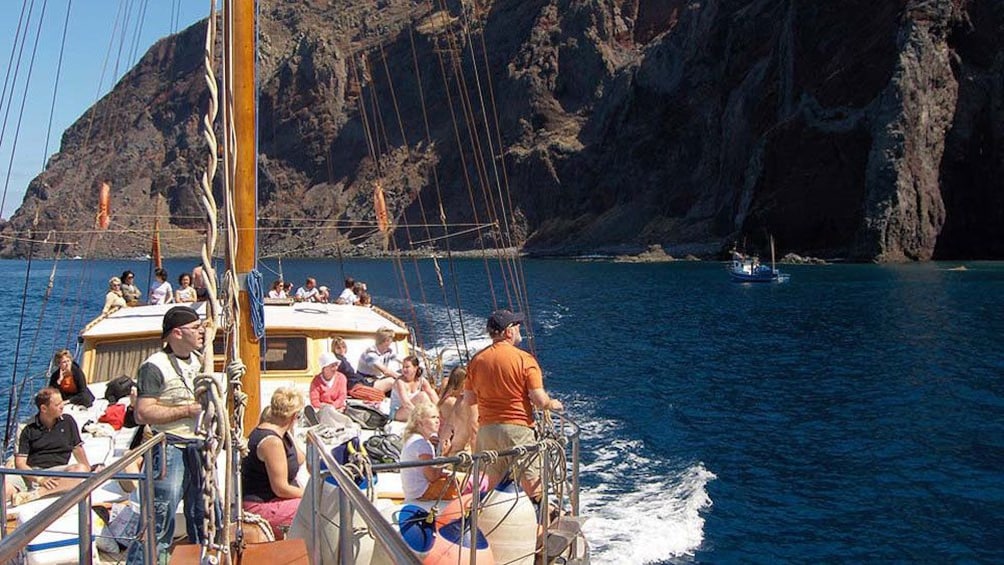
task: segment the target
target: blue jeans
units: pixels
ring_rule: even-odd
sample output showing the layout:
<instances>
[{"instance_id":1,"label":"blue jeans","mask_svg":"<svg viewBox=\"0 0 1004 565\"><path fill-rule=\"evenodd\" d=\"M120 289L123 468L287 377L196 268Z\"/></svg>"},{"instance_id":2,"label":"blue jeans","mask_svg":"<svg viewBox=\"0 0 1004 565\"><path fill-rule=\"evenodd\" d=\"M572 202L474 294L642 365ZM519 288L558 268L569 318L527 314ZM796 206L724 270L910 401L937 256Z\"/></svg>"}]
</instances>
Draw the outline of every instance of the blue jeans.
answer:
<instances>
[{"instance_id":1,"label":"blue jeans","mask_svg":"<svg viewBox=\"0 0 1004 565\"><path fill-rule=\"evenodd\" d=\"M184 499L184 513L188 538L191 543L201 543L205 512L202 497L203 480L197 444L196 442L177 445L167 444L166 471L164 479L154 480L154 506L158 561L165 564L169 557L169 550L173 540L175 527L175 516L179 503ZM127 563L131 565L143 564L142 540L135 540L129 549ZM158 446L151 450L152 457L144 463L154 465L154 473L159 472L162 456L162 447Z\"/></svg>"}]
</instances>

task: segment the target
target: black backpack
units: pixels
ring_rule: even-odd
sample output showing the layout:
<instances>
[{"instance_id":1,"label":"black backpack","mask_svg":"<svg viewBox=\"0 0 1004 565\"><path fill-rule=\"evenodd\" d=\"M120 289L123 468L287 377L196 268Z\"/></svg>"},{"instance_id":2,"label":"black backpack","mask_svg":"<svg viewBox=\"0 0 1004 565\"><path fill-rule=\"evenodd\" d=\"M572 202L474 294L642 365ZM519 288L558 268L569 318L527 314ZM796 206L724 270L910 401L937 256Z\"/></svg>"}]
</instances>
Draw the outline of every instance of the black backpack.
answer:
<instances>
[{"instance_id":1,"label":"black backpack","mask_svg":"<svg viewBox=\"0 0 1004 565\"><path fill-rule=\"evenodd\" d=\"M388 463L398 463L400 456L402 438L395 434L379 434L373 436L366 440L365 444L365 448L371 462L375 464Z\"/></svg>"},{"instance_id":2,"label":"black backpack","mask_svg":"<svg viewBox=\"0 0 1004 565\"><path fill-rule=\"evenodd\" d=\"M345 409L345 414L358 423L365 429L378 430L382 430L389 420L388 416L378 410L365 405L360 405L348 404Z\"/></svg>"},{"instance_id":3,"label":"black backpack","mask_svg":"<svg viewBox=\"0 0 1004 565\"><path fill-rule=\"evenodd\" d=\"M111 403L116 403L119 399L130 395L132 387L136 385L135 381L127 375L120 375L107 383L104 398Z\"/></svg>"}]
</instances>

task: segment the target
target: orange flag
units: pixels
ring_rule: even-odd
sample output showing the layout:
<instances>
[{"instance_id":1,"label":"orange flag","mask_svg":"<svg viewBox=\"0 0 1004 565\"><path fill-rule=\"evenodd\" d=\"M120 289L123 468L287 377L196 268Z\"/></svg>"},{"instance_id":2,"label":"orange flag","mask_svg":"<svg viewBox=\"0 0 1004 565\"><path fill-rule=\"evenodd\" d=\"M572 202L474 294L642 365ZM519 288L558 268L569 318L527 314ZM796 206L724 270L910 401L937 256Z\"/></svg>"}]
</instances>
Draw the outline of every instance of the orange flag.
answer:
<instances>
[{"instance_id":1,"label":"orange flag","mask_svg":"<svg viewBox=\"0 0 1004 565\"><path fill-rule=\"evenodd\" d=\"M389 218L384 193L380 183L376 181L374 189L374 205L378 229L385 234L388 232L389 224Z\"/></svg>"},{"instance_id":2,"label":"orange flag","mask_svg":"<svg viewBox=\"0 0 1004 565\"><path fill-rule=\"evenodd\" d=\"M98 211L96 217L96 226L98 229L105 230L109 227L110 221L110 187L107 182L102 182L99 190Z\"/></svg>"}]
</instances>

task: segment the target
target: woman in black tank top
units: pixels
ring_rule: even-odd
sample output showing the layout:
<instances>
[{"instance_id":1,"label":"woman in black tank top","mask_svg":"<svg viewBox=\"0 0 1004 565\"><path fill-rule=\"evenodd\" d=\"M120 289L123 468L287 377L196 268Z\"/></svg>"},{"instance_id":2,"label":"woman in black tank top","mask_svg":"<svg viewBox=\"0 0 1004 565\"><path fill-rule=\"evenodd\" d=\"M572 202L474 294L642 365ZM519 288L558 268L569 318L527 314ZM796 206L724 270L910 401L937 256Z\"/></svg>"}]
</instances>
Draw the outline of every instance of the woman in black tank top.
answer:
<instances>
[{"instance_id":1,"label":"woman in black tank top","mask_svg":"<svg viewBox=\"0 0 1004 565\"><path fill-rule=\"evenodd\" d=\"M296 389L283 387L276 390L259 426L252 431L249 437L249 453L242 467L243 509L259 515L271 524L277 539L281 539L283 531L291 524L303 494L303 488L297 484L296 477L299 467L304 462L304 455L293 442L293 428L304 403L302 395Z\"/></svg>"}]
</instances>

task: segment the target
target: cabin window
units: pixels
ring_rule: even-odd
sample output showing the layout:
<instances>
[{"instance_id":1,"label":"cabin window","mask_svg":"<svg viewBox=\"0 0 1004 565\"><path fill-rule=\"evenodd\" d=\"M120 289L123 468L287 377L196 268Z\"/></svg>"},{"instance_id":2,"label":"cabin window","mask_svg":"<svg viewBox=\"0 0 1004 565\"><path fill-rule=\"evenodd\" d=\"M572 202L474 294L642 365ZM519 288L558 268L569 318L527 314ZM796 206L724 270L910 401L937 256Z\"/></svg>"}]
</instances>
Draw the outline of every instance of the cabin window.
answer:
<instances>
[{"instance_id":1,"label":"cabin window","mask_svg":"<svg viewBox=\"0 0 1004 565\"><path fill-rule=\"evenodd\" d=\"M307 341L305 337L297 337L269 336L265 341L263 356L264 370L269 371L285 371L306 370L308 366L307 361Z\"/></svg>"},{"instance_id":2,"label":"cabin window","mask_svg":"<svg viewBox=\"0 0 1004 565\"><path fill-rule=\"evenodd\" d=\"M101 342L95 346L95 354L93 367L87 376L90 382L104 382L121 375L127 375L134 378L140 365L152 354L161 349L161 340L157 338L146 340Z\"/></svg>"}]
</instances>

